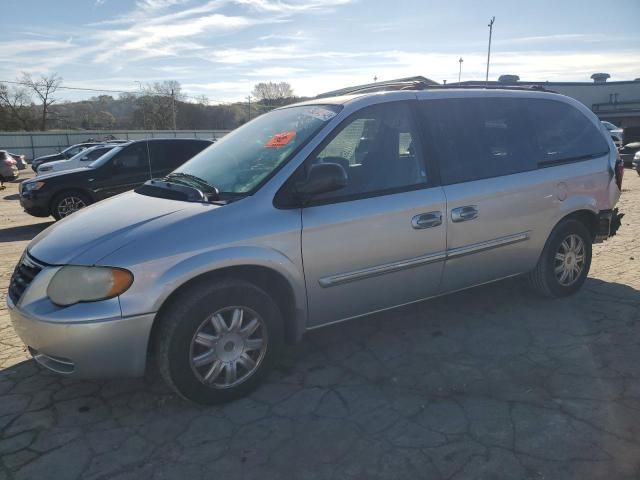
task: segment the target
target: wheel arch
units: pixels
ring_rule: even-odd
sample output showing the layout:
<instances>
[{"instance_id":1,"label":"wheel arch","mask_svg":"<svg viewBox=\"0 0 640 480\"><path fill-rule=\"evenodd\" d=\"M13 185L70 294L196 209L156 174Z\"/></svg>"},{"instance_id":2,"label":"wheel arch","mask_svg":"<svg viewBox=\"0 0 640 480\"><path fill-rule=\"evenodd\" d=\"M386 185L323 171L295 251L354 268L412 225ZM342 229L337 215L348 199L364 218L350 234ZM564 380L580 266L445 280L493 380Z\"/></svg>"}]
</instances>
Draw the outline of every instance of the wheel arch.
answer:
<instances>
[{"instance_id":1,"label":"wheel arch","mask_svg":"<svg viewBox=\"0 0 640 480\"><path fill-rule=\"evenodd\" d=\"M595 240L597 232L598 222L598 217L596 212L591 209L586 208L582 208L570 212L565 214L561 219L557 221L552 230L556 228L560 223L569 219L574 219L579 221L584 224L590 233L592 242Z\"/></svg>"},{"instance_id":2,"label":"wheel arch","mask_svg":"<svg viewBox=\"0 0 640 480\"><path fill-rule=\"evenodd\" d=\"M269 266L256 263L246 263L237 265L223 266L203 272L185 280L170 292L162 301L158 309L152 326L149 344L150 349L154 343L152 338L158 329L159 319L168 307L195 286L204 283L212 283L224 279L239 279L256 285L272 297L280 309L283 319L286 343L293 344L299 342L305 330L306 318L306 302L301 309L299 292L296 292L291 279L281 272Z\"/></svg>"}]
</instances>

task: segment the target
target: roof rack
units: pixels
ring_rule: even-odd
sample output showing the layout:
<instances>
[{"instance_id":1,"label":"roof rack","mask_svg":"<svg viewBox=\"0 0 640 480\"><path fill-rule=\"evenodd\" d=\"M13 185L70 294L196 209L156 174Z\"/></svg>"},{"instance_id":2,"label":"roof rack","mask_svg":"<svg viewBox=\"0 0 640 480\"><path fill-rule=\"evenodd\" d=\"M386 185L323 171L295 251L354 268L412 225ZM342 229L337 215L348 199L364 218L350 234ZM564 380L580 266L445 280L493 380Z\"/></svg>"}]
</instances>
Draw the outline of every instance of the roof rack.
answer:
<instances>
[{"instance_id":1,"label":"roof rack","mask_svg":"<svg viewBox=\"0 0 640 480\"><path fill-rule=\"evenodd\" d=\"M315 98L321 98L345 95L357 93L368 93L382 91L409 90L422 90L439 85L434 81L422 76L413 76L404 78L361 85L348 87L320 94Z\"/></svg>"},{"instance_id":2,"label":"roof rack","mask_svg":"<svg viewBox=\"0 0 640 480\"><path fill-rule=\"evenodd\" d=\"M539 91L553 93L559 93L555 91L544 87L540 85L500 85L492 84L486 85L483 81L478 83L452 84L438 84L427 87L434 90L441 89L477 89L500 90L535 91Z\"/></svg>"}]
</instances>

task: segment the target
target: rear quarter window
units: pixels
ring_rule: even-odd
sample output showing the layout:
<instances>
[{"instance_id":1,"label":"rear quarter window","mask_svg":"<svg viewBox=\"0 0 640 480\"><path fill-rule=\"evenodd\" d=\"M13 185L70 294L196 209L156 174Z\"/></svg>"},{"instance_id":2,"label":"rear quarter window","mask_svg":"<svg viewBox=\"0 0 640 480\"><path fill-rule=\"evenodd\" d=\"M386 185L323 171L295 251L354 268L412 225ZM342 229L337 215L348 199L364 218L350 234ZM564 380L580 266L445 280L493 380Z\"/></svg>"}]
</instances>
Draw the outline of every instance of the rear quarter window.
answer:
<instances>
[{"instance_id":1,"label":"rear quarter window","mask_svg":"<svg viewBox=\"0 0 640 480\"><path fill-rule=\"evenodd\" d=\"M527 100L527 112L533 127L535 144L537 151L539 166L549 166L555 164L593 158L607 154L609 150L609 146L601 132L584 114L571 105L558 101L542 99Z\"/></svg>"}]
</instances>

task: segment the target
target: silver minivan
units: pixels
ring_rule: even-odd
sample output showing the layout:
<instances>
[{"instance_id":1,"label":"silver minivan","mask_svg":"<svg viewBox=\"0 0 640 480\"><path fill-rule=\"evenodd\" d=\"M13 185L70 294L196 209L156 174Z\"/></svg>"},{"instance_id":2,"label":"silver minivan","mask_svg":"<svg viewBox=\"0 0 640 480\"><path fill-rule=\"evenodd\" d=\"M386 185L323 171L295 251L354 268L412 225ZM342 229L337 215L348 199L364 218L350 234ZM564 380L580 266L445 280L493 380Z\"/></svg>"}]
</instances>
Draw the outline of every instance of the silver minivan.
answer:
<instances>
[{"instance_id":1,"label":"silver minivan","mask_svg":"<svg viewBox=\"0 0 640 480\"><path fill-rule=\"evenodd\" d=\"M549 298L573 294L582 286L590 268L592 243L606 239L619 218L615 207L621 192L621 172L610 136L591 111L568 97L551 93L515 90L433 88L418 90L386 91L317 99L274 110L251 121L202 152L168 176L75 213L41 233L29 244L11 279L7 304L15 329L38 363L60 374L88 377L143 375L150 357L155 357L164 378L182 397L205 404L231 400L252 391L264 377L285 343L298 342L306 331L509 277L528 275L534 288Z\"/></svg>"}]
</instances>

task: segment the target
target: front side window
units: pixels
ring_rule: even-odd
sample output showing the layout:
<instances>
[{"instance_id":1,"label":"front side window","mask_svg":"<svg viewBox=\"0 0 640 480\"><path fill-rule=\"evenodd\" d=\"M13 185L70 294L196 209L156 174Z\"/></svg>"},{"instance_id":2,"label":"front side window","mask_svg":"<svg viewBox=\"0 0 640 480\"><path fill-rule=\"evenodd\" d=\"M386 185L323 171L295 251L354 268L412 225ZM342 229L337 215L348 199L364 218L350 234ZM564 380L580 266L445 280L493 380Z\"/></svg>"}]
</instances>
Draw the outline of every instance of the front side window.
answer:
<instances>
[{"instance_id":1,"label":"front side window","mask_svg":"<svg viewBox=\"0 0 640 480\"><path fill-rule=\"evenodd\" d=\"M421 101L420 111L423 116L430 152L438 161L443 184L454 184L533 170L537 168L532 147L531 136L524 106L520 99L500 98L454 98Z\"/></svg>"},{"instance_id":2,"label":"front side window","mask_svg":"<svg viewBox=\"0 0 640 480\"><path fill-rule=\"evenodd\" d=\"M261 116L237 129L194 157L175 171L199 177L218 189L221 194L247 194L256 188L310 140L343 108L336 105L302 105L275 110Z\"/></svg>"},{"instance_id":3,"label":"front side window","mask_svg":"<svg viewBox=\"0 0 640 480\"><path fill-rule=\"evenodd\" d=\"M410 107L407 103L397 102L376 105L365 108L353 115L342 124L336 134L305 165L307 172L311 165L319 163L336 163L341 165L347 173L347 186L337 191L317 196L316 201L337 200L403 190L424 186L427 182L427 175L422 156L419 151L416 132Z\"/></svg>"},{"instance_id":4,"label":"front side window","mask_svg":"<svg viewBox=\"0 0 640 480\"><path fill-rule=\"evenodd\" d=\"M147 155L146 142L140 142L127 147L114 158L112 163L116 166L118 173L135 173L149 170L148 158Z\"/></svg>"}]
</instances>

